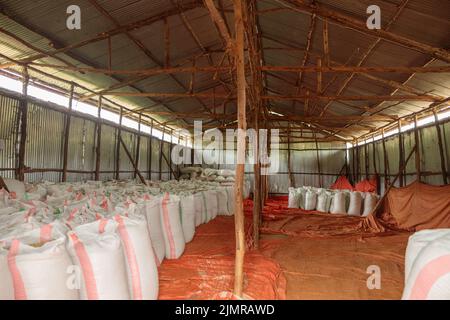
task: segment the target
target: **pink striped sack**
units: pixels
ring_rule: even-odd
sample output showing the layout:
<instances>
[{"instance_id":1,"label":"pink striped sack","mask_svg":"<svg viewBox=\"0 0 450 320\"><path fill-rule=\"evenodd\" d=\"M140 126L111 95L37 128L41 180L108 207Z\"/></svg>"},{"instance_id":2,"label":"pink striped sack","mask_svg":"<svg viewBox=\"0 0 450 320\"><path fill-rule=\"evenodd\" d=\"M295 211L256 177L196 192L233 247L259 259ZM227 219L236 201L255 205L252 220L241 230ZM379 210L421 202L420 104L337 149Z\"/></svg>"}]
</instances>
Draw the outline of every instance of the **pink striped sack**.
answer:
<instances>
[{"instance_id":1,"label":"pink striped sack","mask_svg":"<svg viewBox=\"0 0 450 320\"><path fill-rule=\"evenodd\" d=\"M78 291L71 288L67 285L68 274L67 273L72 264L70 257L66 250L66 239L64 235L54 230L52 225L46 225L38 229L33 230L19 238L4 241L0 252L0 300L6 299L27 300L51 300L55 299L62 300L76 300L79 298Z\"/></svg>"},{"instance_id":2,"label":"pink striped sack","mask_svg":"<svg viewBox=\"0 0 450 320\"><path fill-rule=\"evenodd\" d=\"M184 251L185 247L185 241L180 219L180 201L179 197L166 193L160 200L160 210L163 233L165 244L165 257L168 259L177 259L181 256Z\"/></svg>"},{"instance_id":3,"label":"pink striped sack","mask_svg":"<svg viewBox=\"0 0 450 320\"><path fill-rule=\"evenodd\" d=\"M147 222L145 218L139 219L135 218L131 219L117 214L114 218L118 225L117 230L122 242L122 247L126 262L126 266L128 277L128 285L131 299L136 300L156 300L158 296L158 291L159 287L158 280L158 272L149 232L147 226Z\"/></svg>"},{"instance_id":4,"label":"pink striped sack","mask_svg":"<svg viewBox=\"0 0 450 320\"><path fill-rule=\"evenodd\" d=\"M79 226L68 233L68 241L67 248L74 264L78 267L80 278L80 298L83 300L129 300L130 296L128 288L128 278L121 240L117 232L117 224L114 220L100 219L100 220L84 225Z\"/></svg>"},{"instance_id":5,"label":"pink striped sack","mask_svg":"<svg viewBox=\"0 0 450 320\"><path fill-rule=\"evenodd\" d=\"M410 237L408 243L405 260L405 286L402 299L407 300L450 300L450 229L436 229L434 230L425 230L417 232Z\"/></svg>"}]
</instances>

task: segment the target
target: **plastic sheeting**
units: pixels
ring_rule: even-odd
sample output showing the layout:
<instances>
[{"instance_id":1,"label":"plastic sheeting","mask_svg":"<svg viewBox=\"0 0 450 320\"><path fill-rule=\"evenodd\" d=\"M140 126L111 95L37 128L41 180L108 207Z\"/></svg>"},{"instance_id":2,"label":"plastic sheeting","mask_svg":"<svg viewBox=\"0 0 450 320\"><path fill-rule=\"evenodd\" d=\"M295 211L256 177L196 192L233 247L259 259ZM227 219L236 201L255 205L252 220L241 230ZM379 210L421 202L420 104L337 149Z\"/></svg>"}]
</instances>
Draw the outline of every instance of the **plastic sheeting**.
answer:
<instances>
[{"instance_id":1,"label":"plastic sheeting","mask_svg":"<svg viewBox=\"0 0 450 320\"><path fill-rule=\"evenodd\" d=\"M418 230L440 228L450 228L450 185L442 186L434 186L415 182L403 188L392 188L387 197L385 211L389 213L394 219L398 227L404 229L418 231Z\"/></svg>"}]
</instances>

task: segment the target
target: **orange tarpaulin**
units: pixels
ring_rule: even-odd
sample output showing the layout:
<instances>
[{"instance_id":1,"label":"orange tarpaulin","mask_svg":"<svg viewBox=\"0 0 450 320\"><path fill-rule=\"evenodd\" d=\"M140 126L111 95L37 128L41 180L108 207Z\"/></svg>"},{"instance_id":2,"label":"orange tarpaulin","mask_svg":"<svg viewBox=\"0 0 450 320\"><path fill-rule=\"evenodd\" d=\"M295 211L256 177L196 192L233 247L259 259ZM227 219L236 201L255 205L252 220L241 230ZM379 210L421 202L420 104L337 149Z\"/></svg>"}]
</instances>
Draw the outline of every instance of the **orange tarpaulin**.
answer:
<instances>
[{"instance_id":1,"label":"orange tarpaulin","mask_svg":"<svg viewBox=\"0 0 450 320\"><path fill-rule=\"evenodd\" d=\"M353 191L353 187L346 177L344 176L340 176L336 181L330 188L333 189L345 190L349 190Z\"/></svg>"},{"instance_id":2,"label":"orange tarpaulin","mask_svg":"<svg viewBox=\"0 0 450 320\"><path fill-rule=\"evenodd\" d=\"M398 227L408 230L415 231L433 228L450 228L450 185L442 186L434 186L422 183L416 181L408 186L400 188L392 188L388 195L385 204L385 212L389 213L395 221Z\"/></svg>"},{"instance_id":3,"label":"orange tarpaulin","mask_svg":"<svg viewBox=\"0 0 450 320\"><path fill-rule=\"evenodd\" d=\"M372 178L364 180L356 184L354 189L355 191L366 192L377 192L377 178L378 177L374 176Z\"/></svg>"}]
</instances>

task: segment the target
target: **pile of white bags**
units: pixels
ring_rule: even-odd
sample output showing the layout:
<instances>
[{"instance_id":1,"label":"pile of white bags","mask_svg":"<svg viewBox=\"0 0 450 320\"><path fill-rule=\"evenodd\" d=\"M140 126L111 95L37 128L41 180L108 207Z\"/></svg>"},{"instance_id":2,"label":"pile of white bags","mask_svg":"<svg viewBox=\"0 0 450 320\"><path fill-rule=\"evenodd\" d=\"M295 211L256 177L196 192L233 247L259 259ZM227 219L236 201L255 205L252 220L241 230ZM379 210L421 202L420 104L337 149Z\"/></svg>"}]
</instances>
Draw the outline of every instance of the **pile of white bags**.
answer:
<instances>
[{"instance_id":1,"label":"pile of white bags","mask_svg":"<svg viewBox=\"0 0 450 320\"><path fill-rule=\"evenodd\" d=\"M367 193L355 191L355 192L344 190L332 190L320 188L306 187L295 188L289 187L288 204L288 208L300 208L304 210L316 210L322 212L336 214L345 214L353 216L366 216L370 214L376 205L378 198L377 194L365 192Z\"/></svg>"},{"instance_id":2,"label":"pile of white bags","mask_svg":"<svg viewBox=\"0 0 450 320\"><path fill-rule=\"evenodd\" d=\"M422 230L412 235L409 239L405 257L405 286L402 299L409 300L450 300L450 229L436 229L434 230Z\"/></svg>"}]
</instances>

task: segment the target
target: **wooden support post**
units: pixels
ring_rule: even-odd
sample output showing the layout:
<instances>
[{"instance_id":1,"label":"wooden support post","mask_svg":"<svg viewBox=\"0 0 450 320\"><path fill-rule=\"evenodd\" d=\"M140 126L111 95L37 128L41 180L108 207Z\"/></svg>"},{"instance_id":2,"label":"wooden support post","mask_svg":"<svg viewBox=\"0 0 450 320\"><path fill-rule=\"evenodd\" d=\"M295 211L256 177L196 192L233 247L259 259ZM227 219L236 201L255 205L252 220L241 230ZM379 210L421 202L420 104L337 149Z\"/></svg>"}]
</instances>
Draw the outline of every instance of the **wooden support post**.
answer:
<instances>
[{"instance_id":1,"label":"wooden support post","mask_svg":"<svg viewBox=\"0 0 450 320\"><path fill-rule=\"evenodd\" d=\"M352 144L352 177L353 181L351 181L355 184L357 180L356 175L356 154L355 150L356 146L354 141Z\"/></svg>"},{"instance_id":2,"label":"wooden support post","mask_svg":"<svg viewBox=\"0 0 450 320\"><path fill-rule=\"evenodd\" d=\"M447 170L446 167L445 155L443 145L443 141L440 127L436 110L433 110L434 117L435 121L435 125L437 134L439 150L440 154L441 168L442 172L443 184L448 184Z\"/></svg>"},{"instance_id":3,"label":"wooden support post","mask_svg":"<svg viewBox=\"0 0 450 320\"><path fill-rule=\"evenodd\" d=\"M365 173L365 178L368 179L369 179L369 173L370 169L369 160L369 148L366 140L364 140L364 151Z\"/></svg>"},{"instance_id":4,"label":"wooden support post","mask_svg":"<svg viewBox=\"0 0 450 320\"><path fill-rule=\"evenodd\" d=\"M148 159L149 163L148 168L149 172L148 173L148 179L151 180L152 180L152 161L153 157L152 155L153 139L153 135L152 137L153 131L153 120L152 118L150 125L150 131L149 144Z\"/></svg>"},{"instance_id":5,"label":"wooden support post","mask_svg":"<svg viewBox=\"0 0 450 320\"><path fill-rule=\"evenodd\" d=\"M234 294L239 297L243 297L244 275L245 239L243 201L243 190L245 162L245 138L242 131L246 130L246 91L244 41L244 28L242 8L242 0L233 0L234 7L235 27L235 46L234 44L237 87L237 95L238 121L237 126L242 132L238 133L237 152L237 160L235 186L235 224L236 246Z\"/></svg>"},{"instance_id":6,"label":"wooden support post","mask_svg":"<svg viewBox=\"0 0 450 320\"><path fill-rule=\"evenodd\" d=\"M375 141L374 137L372 138L373 154L373 163L374 171L375 175L378 175L377 160L376 144Z\"/></svg>"},{"instance_id":7,"label":"wooden support post","mask_svg":"<svg viewBox=\"0 0 450 320\"><path fill-rule=\"evenodd\" d=\"M288 152L287 156L288 160L288 168L289 182L289 186L294 188L295 184L294 178L292 174L291 159L290 140L290 136L291 132L290 128L290 124L288 124L288 129L287 142Z\"/></svg>"},{"instance_id":8,"label":"wooden support post","mask_svg":"<svg viewBox=\"0 0 450 320\"><path fill-rule=\"evenodd\" d=\"M74 89L74 85L72 82L70 90L69 103L69 111L65 116L64 138L63 153L63 163L62 182L66 182L67 180L67 176L68 154L69 139L70 131L71 119L71 115L73 100Z\"/></svg>"},{"instance_id":9,"label":"wooden support post","mask_svg":"<svg viewBox=\"0 0 450 320\"><path fill-rule=\"evenodd\" d=\"M136 152L135 157L136 167L139 168L140 153L141 135L141 127L142 113L139 113L138 124L138 132L137 141ZM134 175L134 179L136 179L137 174L137 170L135 170Z\"/></svg>"},{"instance_id":10,"label":"wooden support post","mask_svg":"<svg viewBox=\"0 0 450 320\"><path fill-rule=\"evenodd\" d=\"M127 155L135 170L141 181L144 185L147 185L145 180L138 168L136 162L134 161L132 156L123 140L121 136L119 136L119 141L120 143L123 147Z\"/></svg>"},{"instance_id":11,"label":"wooden support post","mask_svg":"<svg viewBox=\"0 0 450 320\"><path fill-rule=\"evenodd\" d=\"M386 149L385 140L384 129L382 129L382 144L383 150L384 168L384 179L385 191L390 181L390 176L389 161Z\"/></svg>"},{"instance_id":12,"label":"wooden support post","mask_svg":"<svg viewBox=\"0 0 450 320\"><path fill-rule=\"evenodd\" d=\"M397 180L400 176L401 172L405 169L407 164L415 151L417 147L415 145L409 154L405 162L402 166L392 182L387 189L383 195L379 200L374 208L370 214L373 215L377 212L383 202L385 198L392 188Z\"/></svg>"},{"instance_id":13,"label":"wooden support post","mask_svg":"<svg viewBox=\"0 0 450 320\"><path fill-rule=\"evenodd\" d=\"M160 141L160 145L159 164L159 178L158 180L162 181L162 164L163 150L164 132L164 128L163 130L162 137Z\"/></svg>"},{"instance_id":14,"label":"wooden support post","mask_svg":"<svg viewBox=\"0 0 450 320\"><path fill-rule=\"evenodd\" d=\"M96 150L95 148L96 153L95 174L95 180L98 181L100 180L100 175L101 155L101 142L102 126L101 117L102 101L102 97L100 94L98 101L98 111L96 127Z\"/></svg>"},{"instance_id":15,"label":"wooden support post","mask_svg":"<svg viewBox=\"0 0 450 320\"><path fill-rule=\"evenodd\" d=\"M120 111L119 126L117 129L117 135L116 154L116 168L115 179L118 180L119 180L120 176L120 142L122 138L121 137L121 132L123 113L123 109L121 106Z\"/></svg>"},{"instance_id":16,"label":"wooden support post","mask_svg":"<svg viewBox=\"0 0 450 320\"><path fill-rule=\"evenodd\" d=\"M19 151L18 170L17 179L24 182L25 176L24 178L25 170L25 156L27 133L27 124L28 116L27 118L28 109L28 105L27 96L29 79L28 68L26 65L23 69L23 80L22 84L23 84L22 90L23 98L19 101L20 119L20 132Z\"/></svg>"},{"instance_id":17,"label":"wooden support post","mask_svg":"<svg viewBox=\"0 0 450 320\"><path fill-rule=\"evenodd\" d=\"M319 186L321 189L323 185L322 180L321 167L320 163L319 148L317 137L316 131L315 133L314 131L314 135L316 150L317 164L319 179Z\"/></svg>"},{"instance_id":18,"label":"wooden support post","mask_svg":"<svg viewBox=\"0 0 450 320\"><path fill-rule=\"evenodd\" d=\"M404 185L403 169L404 159L404 147L403 138L401 130L401 120L398 120L398 130L399 150L399 179L400 187L403 187Z\"/></svg>"},{"instance_id":19,"label":"wooden support post","mask_svg":"<svg viewBox=\"0 0 450 320\"><path fill-rule=\"evenodd\" d=\"M415 150L415 159L416 173L416 177L419 182L421 181L421 165L420 148L420 144L419 131L417 123L417 115L418 114L414 115L414 133L416 149Z\"/></svg>"},{"instance_id":20,"label":"wooden support post","mask_svg":"<svg viewBox=\"0 0 450 320\"><path fill-rule=\"evenodd\" d=\"M327 19L323 19L323 49L325 61L325 64L328 68L330 65L329 44L329 40L328 23Z\"/></svg>"},{"instance_id":21,"label":"wooden support post","mask_svg":"<svg viewBox=\"0 0 450 320\"><path fill-rule=\"evenodd\" d=\"M355 184L360 181L360 149L358 145L358 140L356 140L356 148L355 153L356 151L356 181L354 182Z\"/></svg>"}]
</instances>

